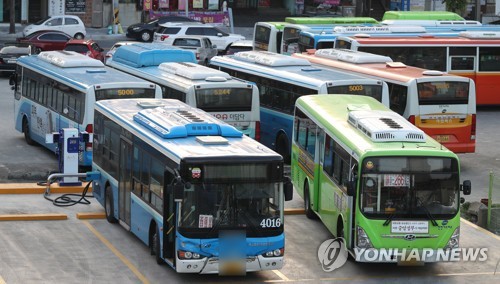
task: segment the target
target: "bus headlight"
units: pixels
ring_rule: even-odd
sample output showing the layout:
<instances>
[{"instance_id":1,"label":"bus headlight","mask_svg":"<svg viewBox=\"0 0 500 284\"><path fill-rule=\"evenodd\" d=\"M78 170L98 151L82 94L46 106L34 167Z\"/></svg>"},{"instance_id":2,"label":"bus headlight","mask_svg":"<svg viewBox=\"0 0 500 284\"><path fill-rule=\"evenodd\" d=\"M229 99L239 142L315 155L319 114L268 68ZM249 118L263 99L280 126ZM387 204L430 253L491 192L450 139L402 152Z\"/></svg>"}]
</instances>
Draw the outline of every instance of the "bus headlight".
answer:
<instances>
[{"instance_id":1,"label":"bus headlight","mask_svg":"<svg viewBox=\"0 0 500 284\"><path fill-rule=\"evenodd\" d=\"M373 248L373 247L369 238L364 230L364 229L359 226L357 226L357 246L360 248Z\"/></svg>"},{"instance_id":2,"label":"bus headlight","mask_svg":"<svg viewBox=\"0 0 500 284\"><path fill-rule=\"evenodd\" d=\"M284 254L284 248L279 248L281 249L276 249L272 251L269 251L263 254L264 257L276 257L283 256Z\"/></svg>"},{"instance_id":3,"label":"bus headlight","mask_svg":"<svg viewBox=\"0 0 500 284\"><path fill-rule=\"evenodd\" d=\"M444 249L449 249L458 248L459 244L460 231L460 227L458 226L453 233Z\"/></svg>"},{"instance_id":4,"label":"bus headlight","mask_svg":"<svg viewBox=\"0 0 500 284\"><path fill-rule=\"evenodd\" d=\"M191 252L189 251L178 251L178 255L179 259L198 259L202 256L200 254Z\"/></svg>"}]
</instances>

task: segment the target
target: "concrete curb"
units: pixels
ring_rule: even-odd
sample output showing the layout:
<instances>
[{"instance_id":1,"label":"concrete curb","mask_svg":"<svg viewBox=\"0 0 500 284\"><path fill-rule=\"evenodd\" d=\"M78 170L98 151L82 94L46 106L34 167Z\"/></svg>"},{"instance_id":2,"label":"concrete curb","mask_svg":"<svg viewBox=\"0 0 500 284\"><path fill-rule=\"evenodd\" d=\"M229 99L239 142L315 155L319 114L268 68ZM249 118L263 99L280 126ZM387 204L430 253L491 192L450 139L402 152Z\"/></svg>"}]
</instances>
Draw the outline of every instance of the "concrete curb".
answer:
<instances>
[{"instance_id":1,"label":"concrete curb","mask_svg":"<svg viewBox=\"0 0 500 284\"><path fill-rule=\"evenodd\" d=\"M7 183L3 184L0 184L0 194L43 194L46 189L46 185L38 185L35 183ZM50 187L50 193L82 193L86 183L84 182L82 186L60 186L57 184L52 184ZM88 194L92 192L92 186L89 186Z\"/></svg>"}]
</instances>

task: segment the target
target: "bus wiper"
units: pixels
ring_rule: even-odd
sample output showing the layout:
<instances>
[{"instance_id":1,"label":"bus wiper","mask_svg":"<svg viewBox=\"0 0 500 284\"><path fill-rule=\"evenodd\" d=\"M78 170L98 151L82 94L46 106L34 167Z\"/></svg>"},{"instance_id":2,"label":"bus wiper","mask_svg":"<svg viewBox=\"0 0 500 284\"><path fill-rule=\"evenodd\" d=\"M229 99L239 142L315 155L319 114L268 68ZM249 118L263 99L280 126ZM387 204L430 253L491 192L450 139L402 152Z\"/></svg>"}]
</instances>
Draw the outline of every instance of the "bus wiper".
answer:
<instances>
[{"instance_id":1,"label":"bus wiper","mask_svg":"<svg viewBox=\"0 0 500 284\"><path fill-rule=\"evenodd\" d=\"M420 202L420 207L423 208L426 213L426 214L430 220L433 226L438 226L438 225L435 219L431 213L418 196L416 200Z\"/></svg>"},{"instance_id":2,"label":"bus wiper","mask_svg":"<svg viewBox=\"0 0 500 284\"><path fill-rule=\"evenodd\" d=\"M384 223L383 222L383 226L388 226L396 214L395 213L391 213Z\"/></svg>"}]
</instances>

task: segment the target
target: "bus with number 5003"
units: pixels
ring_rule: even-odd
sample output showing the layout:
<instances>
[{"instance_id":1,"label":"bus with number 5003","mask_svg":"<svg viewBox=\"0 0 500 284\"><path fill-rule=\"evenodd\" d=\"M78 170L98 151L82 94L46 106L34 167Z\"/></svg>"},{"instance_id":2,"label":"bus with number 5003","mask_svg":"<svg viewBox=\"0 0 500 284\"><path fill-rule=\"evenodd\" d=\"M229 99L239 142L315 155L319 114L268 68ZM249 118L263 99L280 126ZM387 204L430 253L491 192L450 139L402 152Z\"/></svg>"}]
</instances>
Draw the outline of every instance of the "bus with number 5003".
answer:
<instances>
[{"instance_id":1,"label":"bus with number 5003","mask_svg":"<svg viewBox=\"0 0 500 284\"><path fill-rule=\"evenodd\" d=\"M46 143L45 138L46 134L56 132L63 128L75 128L92 134L93 128L94 105L96 101L107 99L128 98L161 98L161 89L157 85L122 72L105 66L102 62L81 54L69 51L46 51L36 55L22 57L18 59L16 73L11 77L10 84L14 87L15 97L14 103L15 123L15 129L23 133L26 141L30 145L39 144L51 150L55 150L56 144ZM79 147L79 166L89 168L92 160L92 143L81 141Z\"/></svg>"},{"instance_id":2,"label":"bus with number 5003","mask_svg":"<svg viewBox=\"0 0 500 284\"><path fill-rule=\"evenodd\" d=\"M291 170L293 184L298 193L303 197L306 214L308 218L319 218L334 236L344 238L346 247L359 262L375 261L404 263L409 258L397 254L412 250L428 250L427 257L416 262L429 262L440 261L435 252L445 252L458 248L460 235L460 213L461 191L465 195L470 194L472 184L467 180L460 184L460 163L457 156L402 117L374 99L366 96L338 95L301 96L297 101L295 110ZM381 259L375 260L372 255L387 251Z\"/></svg>"},{"instance_id":3,"label":"bus with number 5003","mask_svg":"<svg viewBox=\"0 0 500 284\"><path fill-rule=\"evenodd\" d=\"M283 265L285 243L284 234L284 201L292 199L292 185L289 178L284 175L284 165L282 156L260 144L232 126L199 109L194 108L177 100L167 99L157 100L130 99L100 101L96 103L94 119L94 149L93 170L96 175L93 185L93 195L104 206L107 220L112 223L118 223L136 236L149 247L158 264L166 263L181 273L198 273L241 274L252 271L280 269Z\"/></svg>"}]
</instances>

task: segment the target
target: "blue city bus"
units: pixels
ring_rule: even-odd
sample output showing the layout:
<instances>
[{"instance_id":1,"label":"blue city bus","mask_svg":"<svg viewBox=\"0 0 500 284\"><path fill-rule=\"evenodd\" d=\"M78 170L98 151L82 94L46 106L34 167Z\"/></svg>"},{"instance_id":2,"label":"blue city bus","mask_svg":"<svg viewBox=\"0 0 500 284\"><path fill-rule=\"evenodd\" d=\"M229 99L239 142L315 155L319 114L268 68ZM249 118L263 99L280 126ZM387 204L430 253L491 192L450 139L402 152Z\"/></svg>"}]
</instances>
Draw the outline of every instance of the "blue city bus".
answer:
<instances>
[{"instance_id":1,"label":"blue city bus","mask_svg":"<svg viewBox=\"0 0 500 284\"><path fill-rule=\"evenodd\" d=\"M381 81L358 76L314 66L308 60L298 60L290 56L262 51L247 51L228 56L217 56L212 58L210 66L230 74L235 77L255 83L259 89L260 97L261 138L260 142L281 154L288 162L290 158L293 117L293 112L297 98L304 95L317 94L347 94L371 96L388 106L389 102L389 94L387 85Z\"/></svg>"},{"instance_id":2,"label":"blue city bus","mask_svg":"<svg viewBox=\"0 0 500 284\"><path fill-rule=\"evenodd\" d=\"M57 144L45 142L46 134L50 134L64 128L76 128L82 132L92 133L93 125L94 103L100 100L121 98L161 98L161 90L157 85L122 72L105 66L102 62L72 51L45 51L37 55L25 56L18 59L16 72L13 76L11 82L15 89L14 112L15 130L24 133L24 137L28 145L39 144L55 152ZM79 167L90 167L92 159L92 143L82 141L79 146Z\"/></svg>"},{"instance_id":3,"label":"blue city bus","mask_svg":"<svg viewBox=\"0 0 500 284\"><path fill-rule=\"evenodd\" d=\"M181 273L199 273L240 274L251 271L280 269L283 265L285 241L284 228L284 201L292 199L293 189L290 179L284 175L283 157L243 134L237 129L205 112L173 99L147 100L143 99L102 100L96 103L94 119L94 157L92 165L95 177L93 183L93 195L104 208L107 220L111 223L119 223L149 247L158 264L166 263Z\"/></svg>"}]
</instances>

